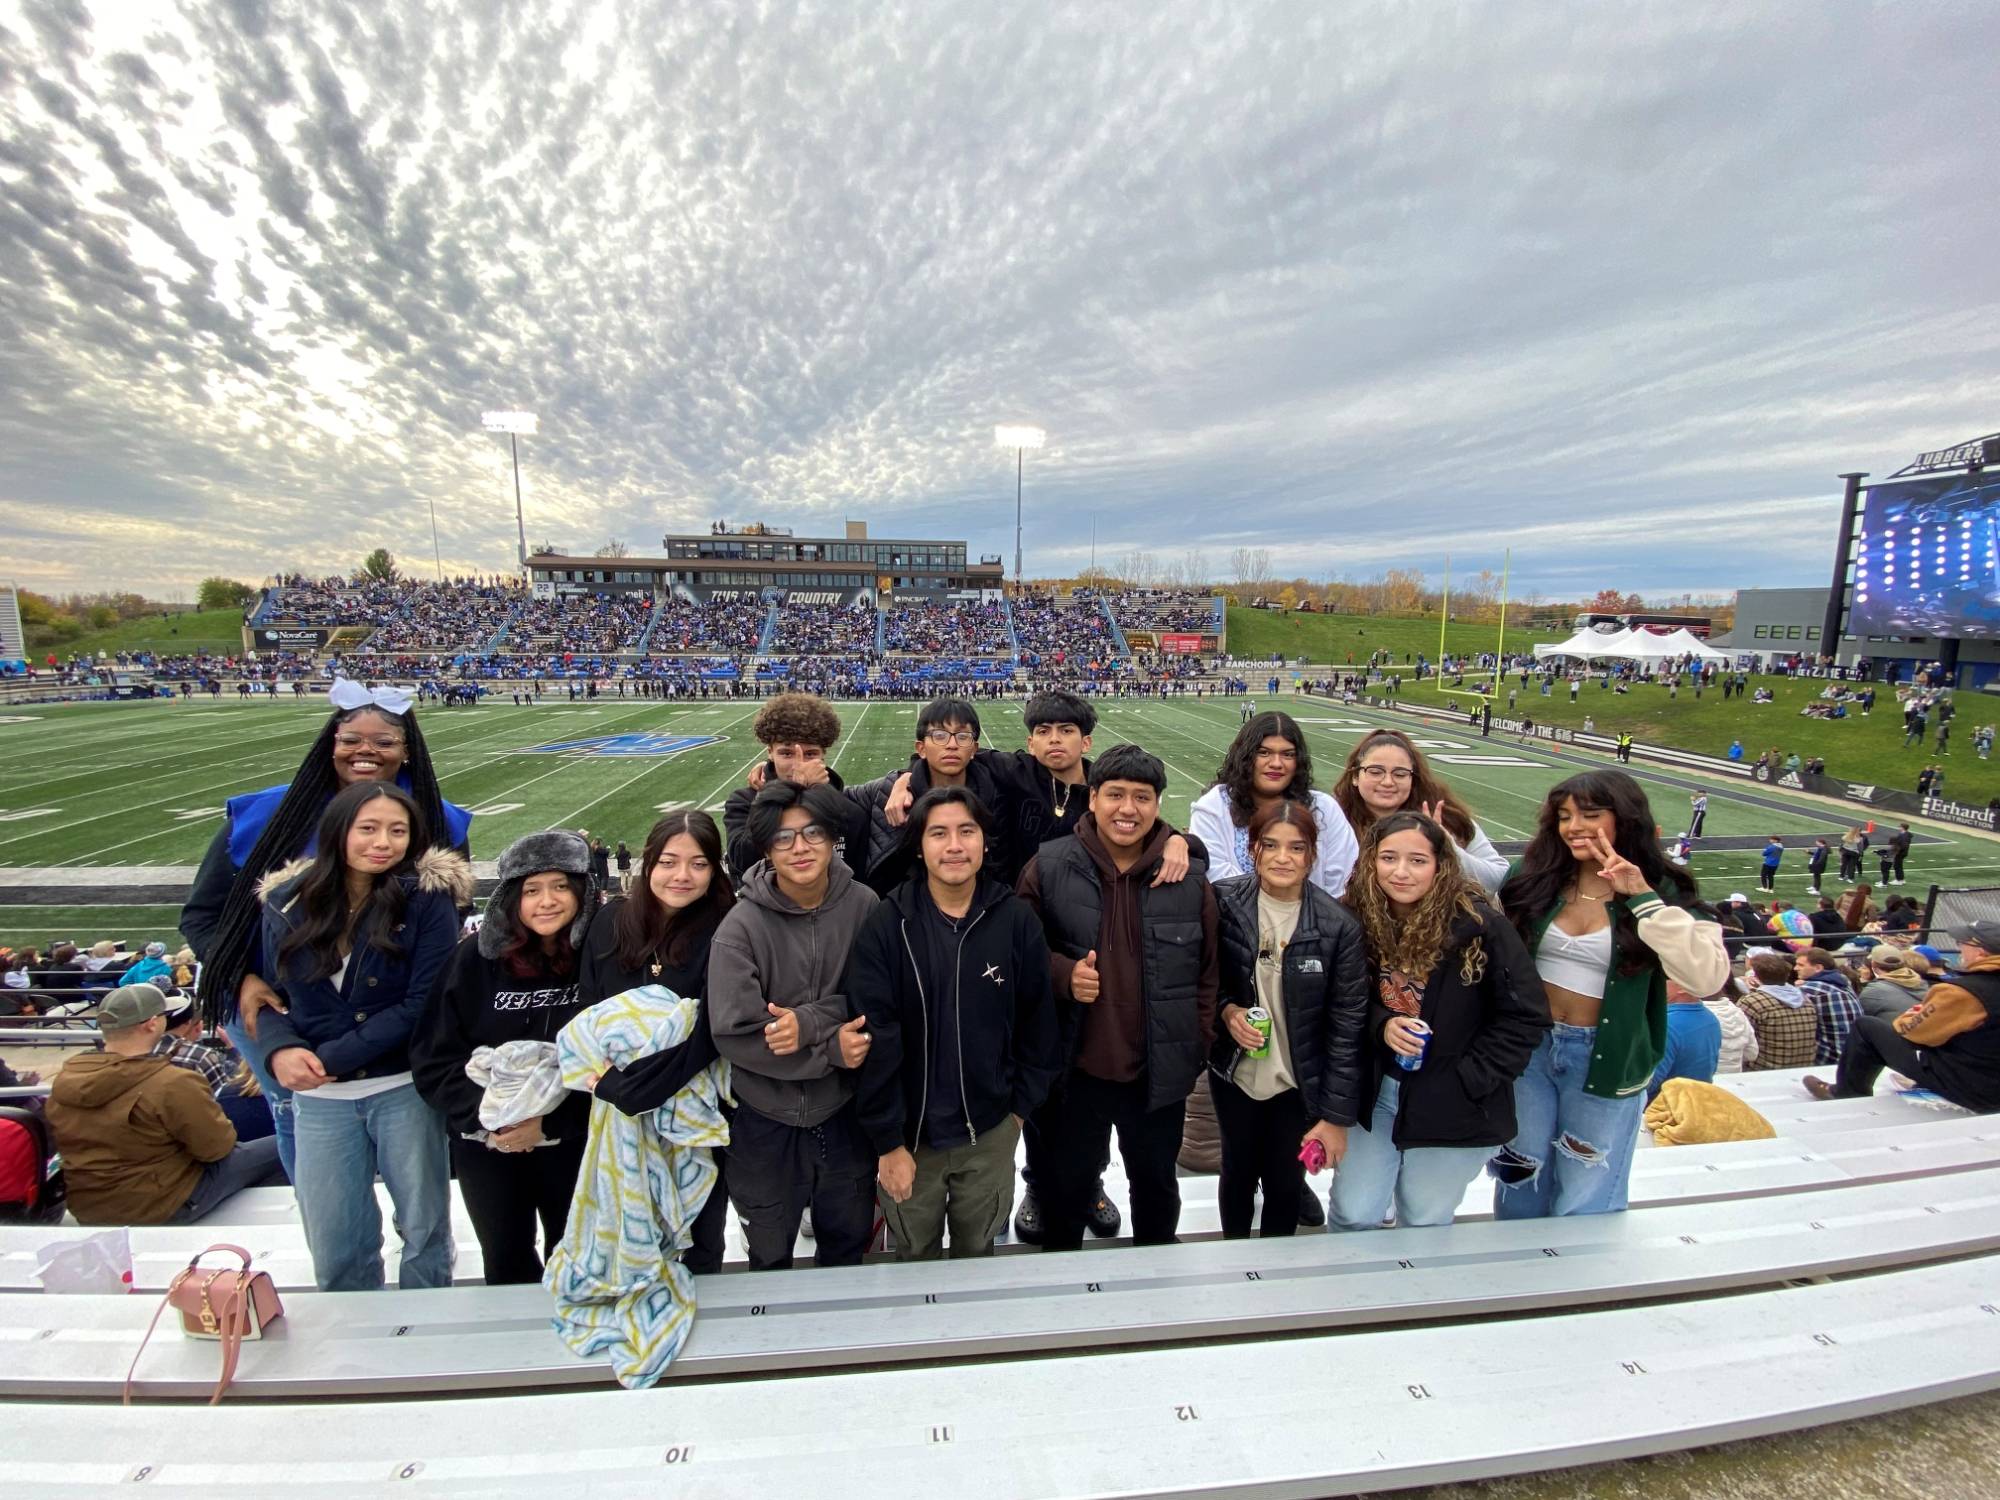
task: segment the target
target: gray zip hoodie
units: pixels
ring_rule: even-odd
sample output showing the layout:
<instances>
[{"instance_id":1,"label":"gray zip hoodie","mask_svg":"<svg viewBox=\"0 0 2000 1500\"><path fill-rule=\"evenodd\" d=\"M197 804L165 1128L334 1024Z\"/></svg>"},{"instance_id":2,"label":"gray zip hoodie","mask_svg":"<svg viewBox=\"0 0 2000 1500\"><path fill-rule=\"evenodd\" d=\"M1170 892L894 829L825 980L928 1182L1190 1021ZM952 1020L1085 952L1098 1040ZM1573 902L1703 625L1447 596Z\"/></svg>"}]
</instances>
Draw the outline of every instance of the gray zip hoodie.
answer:
<instances>
[{"instance_id":1,"label":"gray zip hoodie","mask_svg":"<svg viewBox=\"0 0 2000 1500\"><path fill-rule=\"evenodd\" d=\"M805 911L782 893L769 863L761 861L747 870L735 904L717 928L711 944L707 1006L717 1049L733 1066L733 1088L741 1103L794 1128L818 1125L845 1105L855 1092L856 1074L839 1066L838 1028L860 1011L839 986L853 940L879 899L837 858L830 863L827 895L818 907ZM799 1050L781 1057L772 1053L766 1042L767 1002L798 1012Z\"/></svg>"}]
</instances>

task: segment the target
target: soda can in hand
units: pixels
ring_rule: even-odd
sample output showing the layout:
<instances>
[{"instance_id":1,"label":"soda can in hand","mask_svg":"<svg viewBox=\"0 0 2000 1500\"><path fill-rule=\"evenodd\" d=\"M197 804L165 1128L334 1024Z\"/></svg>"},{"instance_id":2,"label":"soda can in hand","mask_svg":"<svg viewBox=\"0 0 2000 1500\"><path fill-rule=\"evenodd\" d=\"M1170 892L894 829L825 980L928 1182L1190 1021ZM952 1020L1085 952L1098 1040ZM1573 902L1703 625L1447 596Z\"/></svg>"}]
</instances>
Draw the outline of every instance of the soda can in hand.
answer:
<instances>
[{"instance_id":1,"label":"soda can in hand","mask_svg":"<svg viewBox=\"0 0 2000 1500\"><path fill-rule=\"evenodd\" d=\"M1414 1033L1420 1050L1414 1055L1396 1054L1396 1060L1400 1068L1406 1071L1415 1071L1421 1068L1431 1029L1426 1023L1414 1018L1407 1018L1407 1028Z\"/></svg>"},{"instance_id":2,"label":"soda can in hand","mask_svg":"<svg viewBox=\"0 0 2000 1500\"><path fill-rule=\"evenodd\" d=\"M1273 1018L1269 1009L1261 1006L1249 1007L1245 1015L1245 1020L1261 1034L1263 1041L1258 1047L1247 1051L1246 1055L1252 1058L1262 1059L1270 1056L1270 1041L1273 1030Z\"/></svg>"}]
</instances>

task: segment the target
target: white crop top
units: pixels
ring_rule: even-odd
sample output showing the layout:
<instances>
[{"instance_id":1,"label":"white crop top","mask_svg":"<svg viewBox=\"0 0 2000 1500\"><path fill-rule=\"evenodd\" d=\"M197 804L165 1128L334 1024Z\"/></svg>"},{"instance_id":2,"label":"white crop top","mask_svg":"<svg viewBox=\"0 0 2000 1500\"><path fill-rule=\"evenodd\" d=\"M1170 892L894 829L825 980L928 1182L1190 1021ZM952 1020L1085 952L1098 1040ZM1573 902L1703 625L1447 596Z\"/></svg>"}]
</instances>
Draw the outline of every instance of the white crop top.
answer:
<instances>
[{"instance_id":1,"label":"white crop top","mask_svg":"<svg viewBox=\"0 0 2000 1500\"><path fill-rule=\"evenodd\" d=\"M1582 936L1570 935L1551 922L1545 930L1536 955L1536 970L1544 982L1586 997L1602 999L1613 952L1611 926Z\"/></svg>"}]
</instances>

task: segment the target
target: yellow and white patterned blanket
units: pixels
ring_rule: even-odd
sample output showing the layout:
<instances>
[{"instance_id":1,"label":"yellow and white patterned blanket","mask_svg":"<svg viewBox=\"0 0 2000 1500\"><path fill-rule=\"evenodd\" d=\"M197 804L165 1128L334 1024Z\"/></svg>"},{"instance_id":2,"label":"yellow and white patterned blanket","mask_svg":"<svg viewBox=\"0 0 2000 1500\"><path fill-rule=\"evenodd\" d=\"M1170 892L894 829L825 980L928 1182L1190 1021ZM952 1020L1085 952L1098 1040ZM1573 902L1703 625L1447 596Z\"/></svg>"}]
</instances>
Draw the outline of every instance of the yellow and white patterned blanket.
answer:
<instances>
[{"instance_id":1,"label":"yellow and white patterned blanket","mask_svg":"<svg viewBox=\"0 0 2000 1500\"><path fill-rule=\"evenodd\" d=\"M691 1333L695 1314L692 1276L676 1258L691 1244L692 1224L719 1177L709 1148L729 1143L722 1104L729 1099L729 1063L718 1059L657 1111L631 1118L601 1100L592 1105L588 1141L563 1241L548 1257L543 1282L556 1300L555 1330L573 1352L584 1358L609 1357L617 1377L628 1389L649 1387L662 1375ZM575 1017L557 1037L562 1082L570 1089L586 1090L600 1073L676 1047L694 1033L700 1002L659 985L644 985L605 1000Z\"/></svg>"}]
</instances>

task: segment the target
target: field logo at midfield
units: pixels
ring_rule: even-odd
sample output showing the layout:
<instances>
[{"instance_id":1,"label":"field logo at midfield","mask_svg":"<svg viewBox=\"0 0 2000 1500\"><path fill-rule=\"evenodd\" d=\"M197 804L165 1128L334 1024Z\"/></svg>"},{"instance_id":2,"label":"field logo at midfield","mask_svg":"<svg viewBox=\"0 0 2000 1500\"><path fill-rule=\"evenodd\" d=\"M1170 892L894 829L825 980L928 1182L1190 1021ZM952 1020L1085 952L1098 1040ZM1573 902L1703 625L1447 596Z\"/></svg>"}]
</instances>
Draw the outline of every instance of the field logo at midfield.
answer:
<instances>
[{"instance_id":1,"label":"field logo at midfield","mask_svg":"<svg viewBox=\"0 0 2000 1500\"><path fill-rule=\"evenodd\" d=\"M560 740L532 747L522 753L564 755L578 757L667 757L721 742L728 737L720 735L692 735L652 731Z\"/></svg>"}]
</instances>

